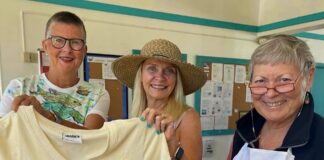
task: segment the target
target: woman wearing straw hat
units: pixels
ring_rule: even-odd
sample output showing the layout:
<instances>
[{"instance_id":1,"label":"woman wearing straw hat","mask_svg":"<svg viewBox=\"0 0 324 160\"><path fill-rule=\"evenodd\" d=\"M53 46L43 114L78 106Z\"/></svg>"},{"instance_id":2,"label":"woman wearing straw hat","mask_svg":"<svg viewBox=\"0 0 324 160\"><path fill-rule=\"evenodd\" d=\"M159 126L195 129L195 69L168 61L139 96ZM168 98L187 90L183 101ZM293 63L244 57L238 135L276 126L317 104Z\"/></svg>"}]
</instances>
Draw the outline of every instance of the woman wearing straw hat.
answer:
<instances>
[{"instance_id":1,"label":"woman wearing straw hat","mask_svg":"<svg viewBox=\"0 0 324 160\"><path fill-rule=\"evenodd\" d=\"M113 71L117 78L129 87L134 89L134 93L131 116L135 117L140 116L141 120L146 120L148 128L155 127L157 135L164 131L167 140L170 154L173 159L179 159L183 160L194 159L202 159L202 148L201 127L199 114L190 107L185 104L184 96L194 92L202 86L206 80L206 76L202 70L189 63L181 62L181 53L178 47L170 41L161 39L156 39L145 44L141 51L141 55L130 55L124 56L114 61L112 65Z\"/></svg>"}]
</instances>

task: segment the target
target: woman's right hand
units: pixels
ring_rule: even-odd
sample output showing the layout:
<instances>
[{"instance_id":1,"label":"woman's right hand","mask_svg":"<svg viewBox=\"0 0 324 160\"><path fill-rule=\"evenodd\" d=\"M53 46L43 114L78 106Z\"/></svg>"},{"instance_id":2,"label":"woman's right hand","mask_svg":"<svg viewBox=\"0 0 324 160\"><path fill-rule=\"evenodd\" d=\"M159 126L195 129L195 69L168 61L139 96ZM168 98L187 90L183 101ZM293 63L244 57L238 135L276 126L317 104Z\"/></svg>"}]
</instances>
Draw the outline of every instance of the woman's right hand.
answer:
<instances>
[{"instance_id":1,"label":"woman's right hand","mask_svg":"<svg viewBox=\"0 0 324 160\"><path fill-rule=\"evenodd\" d=\"M48 111L47 111L42 107L40 102L35 98L37 97L25 95L20 95L15 97L12 103L11 109L16 112L18 111L19 107L24 106L33 106L34 109L39 113L45 117L53 121L55 121L55 118L53 114Z\"/></svg>"}]
</instances>

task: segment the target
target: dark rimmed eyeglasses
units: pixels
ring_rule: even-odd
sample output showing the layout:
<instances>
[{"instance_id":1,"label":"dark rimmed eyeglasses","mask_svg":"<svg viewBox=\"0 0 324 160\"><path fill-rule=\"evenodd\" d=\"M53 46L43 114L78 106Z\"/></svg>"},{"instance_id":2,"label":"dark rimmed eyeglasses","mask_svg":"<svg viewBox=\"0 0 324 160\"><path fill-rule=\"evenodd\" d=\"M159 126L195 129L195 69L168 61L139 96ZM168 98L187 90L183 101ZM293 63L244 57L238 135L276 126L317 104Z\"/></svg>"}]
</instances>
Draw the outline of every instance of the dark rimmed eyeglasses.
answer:
<instances>
[{"instance_id":1,"label":"dark rimmed eyeglasses","mask_svg":"<svg viewBox=\"0 0 324 160\"><path fill-rule=\"evenodd\" d=\"M269 88L265 86L256 86L255 84L251 84L250 82L249 87L250 89L252 94L257 95L262 95L268 92L269 89L274 89L276 92L281 93L287 93L292 91L295 90L295 85L298 80L301 76L302 72L300 72L300 74L298 76L294 81L289 83L276 85L275 87L271 88Z\"/></svg>"},{"instance_id":2,"label":"dark rimmed eyeglasses","mask_svg":"<svg viewBox=\"0 0 324 160\"><path fill-rule=\"evenodd\" d=\"M52 44L55 48L60 49L64 47L67 41L69 41L69 46L70 46L72 50L79 51L84 47L85 43L86 42L82 39L70 39L59 36L51 36L47 38L50 39Z\"/></svg>"}]
</instances>

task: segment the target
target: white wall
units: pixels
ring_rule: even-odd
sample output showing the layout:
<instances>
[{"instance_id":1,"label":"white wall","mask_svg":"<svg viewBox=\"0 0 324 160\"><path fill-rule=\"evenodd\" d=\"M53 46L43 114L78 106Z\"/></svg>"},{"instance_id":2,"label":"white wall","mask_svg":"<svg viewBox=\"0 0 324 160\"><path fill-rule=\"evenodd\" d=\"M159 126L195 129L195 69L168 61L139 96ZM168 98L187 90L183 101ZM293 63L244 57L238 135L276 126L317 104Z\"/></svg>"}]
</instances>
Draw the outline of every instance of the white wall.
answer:
<instances>
[{"instance_id":1,"label":"white wall","mask_svg":"<svg viewBox=\"0 0 324 160\"><path fill-rule=\"evenodd\" d=\"M306 41L306 42L309 46L312 53L315 58L315 62L318 63L324 63L324 41L320 40L306 39L302 39Z\"/></svg>"},{"instance_id":2,"label":"white wall","mask_svg":"<svg viewBox=\"0 0 324 160\"><path fill-rule=\"evenodd\" d=\"M23 51L30 51L35 52L41 45L41 41L44 35L45 24L50 15L58 11L65 10L72 11L81 17L85 22L88 35L88 52L106 54L116 54L120 55L131 54L131 49L139 49L148 41L155 38L163 38L168 39L177 44L182 51L188 54L188 61L195 64L195 56L200 55L249 59L250 55L257 46L255 42L256 34L247 32L216 28L152 19L82 9L29 1L8 0L0 6L0 84L4 88L8 84L10 80L19 76L24 76L38 73L37 64L25 63L23 60ZM135 1L119 1L115 0L110 2L112 3L152 10L175 13L179 14L220 20L231 21L238 23L255 25L258 21L258 7L259 5L257 0L248 0L245 4L235 5L233 0L229 1L204 1L194 2L186 0L180 5L171 0L157 1L145 1L138 3ZM225 159L232 136L225 136L205 137L205 139L214 139L216 142L216 149L212 157L205 159L216 160L220 160ZM320 51L324 49L319 41L312 41L315 52L315 56L319 61L324 62ZM189 105L193 105L193 95L189 95L187 99Z\"/></svg>"},{"instance_id":3,"label":"white wall","mask_svg":"<svg viewBox=\"0 0 324 160\"><path fill-rule=\"evenodd\" d=\"M272 0L261 0L259 5L260 5L258 25L259 26L270 24L277 22L294 19L295 18L299 18L305 16L319 13L324 11L324 1L318 0L296 0L292 1ZM282 28L277 29L273 29L269 31L257 33L259 37L260 36L277 33L284 33L291 34L299 32L322 28L324 27L324 19L320 20L312 21L305 23L292 25Z\"/></svg>"},{"instance_id":4,"label":"white wall","mask_svg":"<svg viewBox=\"0 0 324 160\"><path fill-rule=\"evenodd\" d=\"M301 16L308 15L324 11L324 1L318 0L295 0L291 1L273 0L260 0L259 24L259 25L263 25L272 23L280 21L298 17Z\"/></svg>"},{"instance_id":5,"label":"white wall","mask_svg":"<svg viewBox=\"0 0 324 160\"><path fill-rule=\"evenodd\" d=\"M236 0L201 0L197 1L189 0L183 0L179 1L175 0L141 0L140 2L136 1L106 0L93 0L97 2L113 4L125 6L134 8L138 8L157 11L161 12L172 13L181 15L197 17L217 20L244 24L257 25L258 21L259 3L260 0L245 0L241 3Z\"/></svg>"}]
</instances>

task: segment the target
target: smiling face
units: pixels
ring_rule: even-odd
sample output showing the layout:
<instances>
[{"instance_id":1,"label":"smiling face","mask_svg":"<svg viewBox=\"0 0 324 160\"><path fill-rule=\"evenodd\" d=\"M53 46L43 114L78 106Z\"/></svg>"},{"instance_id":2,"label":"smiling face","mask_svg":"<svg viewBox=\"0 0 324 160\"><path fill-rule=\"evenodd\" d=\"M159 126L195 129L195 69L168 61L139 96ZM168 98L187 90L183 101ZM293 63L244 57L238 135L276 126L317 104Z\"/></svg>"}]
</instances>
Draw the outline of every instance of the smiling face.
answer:
<instances>
[{"instance_id":1,"label":"smiling face","mask_svg":"<svg viewBox=\"0 0 324 160\"><path fill-rule=\"evenodd\" d=\"M267 64L258 64L253 67L253 76L251 80L251 86L260 86L269 88L266 93L259 95L252 94L253 100L253 105L258 112L260 114L269 122L279 123L291 120L294 120L304 102L304 98L306 90L311 85L311 81L303 84L304 76L300 74L299 69L293 65L287 64L277 64L273 65ZM292 84L290 83L295 83L292 91L285 93L280 93L273 88L279 85ZM277 90L281 90L278 87Z\"/></svg>"},{"instance_id":2,"label":"smiling face","mask_svg":"<svg viewBox=\"0 0 324 160\"><path fill-rule=\"evenodd\" d=\"M70 41L66 41L66 43L64 47L59 49L54 47L52 44L51 39L45 39L42 43L44 51L49 54L50 64L50 71L55 71L56 73L69 74L77 74L79 68L81 64L86 53L87 49L86 45L80 50L78 51L72 50L69 44ZM51 24L50 29L50 36L59 36L68 39L84 39L84 33L81 27L75 25L62 23L58 22L54 23Z\"/></svg>"},{"instance_id":3,"label":"smiling face","mask_svg":"<svg viewBox=\"0 0 324 160\"><path fill-rule=\"evenodd\" d=\"M171 94L175 87L176 81L176 77L177 69L172 64L161 61L154 59L148 59L143 63L142 72L142 76L141 78L143 87L147 97L148 102L149 101L164 101L166 102Z\"/></svg>"}]
</instances>

